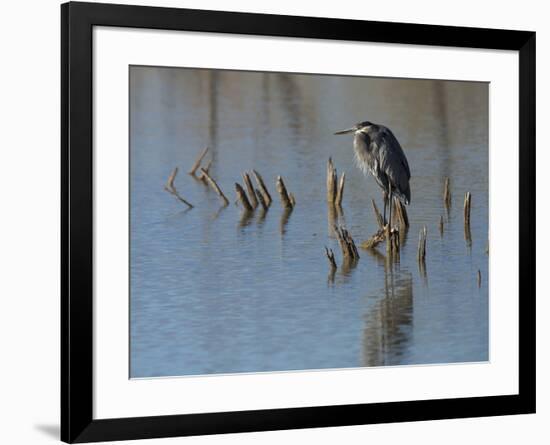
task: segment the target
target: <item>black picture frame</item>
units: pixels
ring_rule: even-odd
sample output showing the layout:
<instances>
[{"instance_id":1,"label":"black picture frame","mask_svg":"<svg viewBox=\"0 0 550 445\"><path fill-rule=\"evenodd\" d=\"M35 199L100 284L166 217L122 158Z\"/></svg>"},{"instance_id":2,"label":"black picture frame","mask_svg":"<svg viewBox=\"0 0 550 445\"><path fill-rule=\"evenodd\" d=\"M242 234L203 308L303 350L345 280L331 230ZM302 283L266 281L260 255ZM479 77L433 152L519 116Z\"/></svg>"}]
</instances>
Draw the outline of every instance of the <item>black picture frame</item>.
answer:
<instances>
[{"instance_id":1,"label":"black picture frame","mask_svg":"<svg viewBox=\"0 0 550 445\"><path fill-rule=\"evenodd\" d=\"M333 19L89 3L71 2L61 5L61 339L61 440L71 443L304 428L533 413L536 405L535 386L535 143L535 32ZM517 395L313 407L93 420L93 260L92 87L92 31L94 26L103 26L192 31L323 39L511 50L519 51L519 164L520 192L519 215L519 391Z\"/></svg>"}]
</instances>

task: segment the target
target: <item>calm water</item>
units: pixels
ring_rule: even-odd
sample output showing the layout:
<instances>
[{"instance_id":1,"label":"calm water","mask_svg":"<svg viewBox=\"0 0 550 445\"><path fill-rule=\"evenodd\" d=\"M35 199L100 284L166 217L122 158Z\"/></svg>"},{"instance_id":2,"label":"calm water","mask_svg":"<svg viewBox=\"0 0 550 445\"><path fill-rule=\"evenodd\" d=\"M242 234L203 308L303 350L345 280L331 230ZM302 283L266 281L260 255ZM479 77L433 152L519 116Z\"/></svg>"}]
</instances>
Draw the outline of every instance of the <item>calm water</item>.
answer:
<instances>
[{"instance_id":1,"label":"calm water","mask_svg":"<svg viewBox=\"0 0 550 445\"><path fill-rule=\"evenodd\" d=\"M135 67L130 68L131 250L130 350L131 377L142 377L481 361L488 360L488 84L478 83L400 80ZM412 200L408 209L411 225L397 265L386 262L384 245L376 252L360 251L361 258L354 269L339 268L332 280L323 246L333 247L339 265L342 257L330 230L333 223L327 211L325 181L326 161L331 155L339 172L346 172L343 220L358 244L377 230L370 202L374 197L381 208L381 193L371 176L366 178L354 165L351 136L332 136L333 132L366 119L389 126L401 142L410 163ZM234 182L242 183L241 172L256 168L263 176L275 200L266 215L259 211L248 219L235 204ZM211 146L211 172L232 203L225 208L216 194L186 173L203 147ZM282 210L275 188L275 176L282 175L298 203L290 215ZM189 210L162 189L173 167L181 167L175 182L179 192L197 207ZM420 273L416 257L419 229L425 224L428 229L426 276ZM472 192L471 245L465 240L462 212L464 192ZM452 178L453 204L448 214L441 201L445 176ZM440 215L446 220L442 236L439 230ZM477 282L477 270L481 270L481 288Z\"/></svg>"}]
</instances>

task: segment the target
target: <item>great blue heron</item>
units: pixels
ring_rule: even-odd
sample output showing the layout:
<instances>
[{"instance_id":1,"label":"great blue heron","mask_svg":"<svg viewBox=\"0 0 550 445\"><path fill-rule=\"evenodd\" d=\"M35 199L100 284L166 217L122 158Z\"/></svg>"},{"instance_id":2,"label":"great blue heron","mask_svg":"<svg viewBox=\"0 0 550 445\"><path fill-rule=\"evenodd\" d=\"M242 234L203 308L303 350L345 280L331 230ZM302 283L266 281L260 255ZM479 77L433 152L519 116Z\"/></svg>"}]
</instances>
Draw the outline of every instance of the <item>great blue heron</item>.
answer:
<instances>
[{"instance_id":1,"label":"great blue heron","mask_svg":"<svg viewBox=\"0 0 550 445\"><path fill-rule=\"evenodd\" d=\"M386 208L389 203L389 221L391 225L392 199L394 195L402 202L407 205L410 203L411 197L409 182L411 176L407 159L398 141L390 129L384 126L365 121L357 124L353 127L345 130L337 131L335 135L354 133L354 151L357 164L366 175L369 170L383 191L384 207L384 223L386 223Z\"/></svg>"}]
</instances>

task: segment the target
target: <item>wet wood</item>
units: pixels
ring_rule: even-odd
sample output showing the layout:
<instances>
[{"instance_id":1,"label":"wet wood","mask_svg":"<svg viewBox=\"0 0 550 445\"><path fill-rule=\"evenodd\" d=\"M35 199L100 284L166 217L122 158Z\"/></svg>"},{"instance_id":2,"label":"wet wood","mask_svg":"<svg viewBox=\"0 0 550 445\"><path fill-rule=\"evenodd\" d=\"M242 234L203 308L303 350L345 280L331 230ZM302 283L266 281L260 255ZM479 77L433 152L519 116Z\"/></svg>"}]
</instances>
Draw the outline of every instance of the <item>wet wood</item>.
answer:
<instances>
[{"instance_id":1,"label":"wet wood","mask_svg":"<svg viewBox=\"0 0 550 445\"><path fill-rule=\"evenodd\" d=\"M289 198L292 205L293 208L296 204L296 201L294 195L291 193L289 193Z\"/></svg>"},{"instance_id":2,"label":"wet wood","mask_svg":"<svg viewBox=\"0 0 550 445\"><path fill-rule=\"evenodd\" d=\"M276 184L276 188L280 196L282 206L286 209L292 209L293 205L284 182L281 176L278 176L277 179Z\"/></svg>"},{"instance_id":3,"label":"wet wood","mask_svg":"<svg viewBox=\"0 0 550 445\"><path fill-rule=\"evenodd\" d=\"M335 231L344 259L348 259L357 260L360 258L357 248L353 239L349 233L346 228L340 227L335 227Z\"/></svg>"},{"instance_id":4,"label":"wet wood","mask_svg":"<svg viewBox=\"0 0 550 445\"><path fill-rule=\"evenodd\" d=\"M379 229L376 233L367 240L361 243L360 247L364 249L373 249L378 245L383 242L386 238L386 234L384 229Z\"/></svg>"},{"instance_id":5,"label":"wet wood","mask_svg":"<svg viewBox=\"0 0 550 445\"><path fill-rule=\"evenodd\" d=\"M328 233L329 237L334 238L336 238L335 228L339 226L339 220L337 211L334 205L328 204L327 208L328 226Z\"/></svg>"},{"instance_id":6,"label":"wet wood","mask_svg":"<svg viewBox=\"0 0 550 445\"><path fill-rule=\"evenodd\" d=\"M170 175L164 188L165 190L174 196L181 202L188 206L189 208L193 208L194 206L180 195L175 187L174 182L179 170L177 166L175 168Z\"/></svg>"},{"instance_id":7,"label":"wet wood","mask_svg":"<svg viewBox=\"0 0 550 445\"><path fill-rule=\"evenodd\" d=\"M422 226L424 227L420 230L419 236L419 240L417 257L420 275L425 281L427 284L427 279L426 264L425 260L426 256L427 231L426 226Z\"/></svg>"},{"instance_id":8,"label":"wet wood","mask_svg":"<svg viewBox=\"0 0 550 445\"><path fill-rule=\"evenodd\" d=\"M408 228L409 226L409 220L407 210L406 211L406 206L398 199L396 199L396 206L399 216L400 219L404 228Z\"/></svg>"},{"instance_id":9,"label":"wet wood","mask_svg":"<svg viewBox=\"0 0 550 445\"><path fill-rule=\"evenodd\" d=\"M212 163L212 158L203 169L208 173L210 172L210 170ZM205 184L207 183L203 173L201 172L200 176L199 174L199 179L205 183Z\"/></svg>"},{"instance_id":10,"label":"wet wood","mask_svg":"<svg viewBox=\"0 0 550 445\"><path fill-rule=\"evenodd\" d=\"M251 206L255 209L258 205L258 200L251 180L249 174L246 172L242 174L243 180L247 190L249 199Z\"/></svg>"},{"instance_id":11,"label":"wet wood","mask_svg":"<svg viewBox=\"0 0 550 445\"><path fill-rule=\"evenodd\" d=\"M425 262L426 254L427 231L427 230L426 226L425 226L420 230L419 237L419 242L418 247L417 258L419 262L423 263Z\"/></svg>"},{"instance_id":12,"label":"wet wood","mask_svg":"<svg viewBox=\"0 0 550 445\"><path fill-rule=\"evenodd\" d=\"M262 196L265 203L268 207L272 204L272 200L271 196L266 186L262 177L256 170L252 170L252 172L255 178L258 188L257 188Z\"/></svg>"},{"instance_id":13,"label":"wet wood","mask_svg":"<svg viewBox=\"0 0 550 445\"><path fill-rule=\"evenodd\" d=\"M380 229L382 230L384 227L384 222L383 217L380 213L378 209L374 200L373 198L371 201L376 220Z\"/></svg>"},{"instance_id":14,"label":"wet wood","mask_svg":"<svg viewBox=\"0 0 550 445\"><path fill-rule=\"evenodd\" d=\"M443 197L443 198L445 206L448 208L451 206L451 201L450 182L450 178L446 176L445 181Z\"/></svg>"},{"instance_id":15,"label":"wet wood","mask_svg":"<svg viewBox=\"0 0 550 445\"><path fill-rule=\"evenodd\" d=\"M471 247L472 242L471 233L470 223L471 201L471 192L466 192L464 200L464 237L468 247Z\"/></svg>"},{"instance_id":16,"label":"wet wood","mask_svg":"<svg viewBox=\"0 0 550 445\"><path fill-rule=\"evenodd\" d=\"M388 223L384 228L384 233L386 241L386 250L388 259L398 260L400 251L400 239L399 232L396 228L392 228Z\"/></svg>"},{"instance_id":17,"label":"wet wood","mask_svg":"<svg viewBox=\"0 0 550 445\"><path fill-rule=\"evenodd\" d=\"M191 175L195 175L196 171L200 168L200 165L202 161L206 155L209 149L208 147L205 147L196 159L191 169L188 173Z\"/></svg>"},{"instance_id":18,"label":"wet wood","mask_svg":"<svg viewBox=\"0 0 550 445\"><path fill-rule=\"evenodd\" d=\"M327 165L327 176L326 180L327 192L327 202L333 205L336 203L337 187L337 173L335 169L331 158L329 158Z\"/></svg>"},{"instance_id":19,"label":"wet wood","mask_svg":"<svg viewBox=\"0 0 550 445\"><path fill-rule=\"evenodd\" d=\"M464 200L464 224L469 226L470 225L470 221L471 201L471 194L470 192L466 192Z\"/></svg>"},{"instance_id":20,"label":"wet wood","mask_svg":"<svg viewBox=\"0 0 550 445\"><path fill-rule=\"evenodd\" d=\"M388 258L391 258L395 260L399 260L400 250L400 240L399 231L393 228L390 228L388 224L385 229L386 231L386 238L387 242L386 246L388 255Z\"/></svg>"},{"instance_id":21,"label":"wet wood","mask_svg":"<svg viewBox=\"0 0 550 445\"><path fill-rule=\"evenodd\" d=\"M328 248L325 245L325 252L326 256L329 261L330 264L333 269L337 269L337 264L335 259L333 250Z\"/></svg>"},{"instance_id":22,"label":"wet wood","mask_svg":"<svg viewBox=\"0 0 550 445\"><path fill-rule=\"evenodd\" d=\"M242 205L244 209L245 210L251 212L253 209L253 207L249 201L245 191L239 183L235 183L235 189L237 194L238 200Z\"/></svg>"},{"instance_id":23,"label":"wet wood","mask_svg":"<svg viewBox=\"0 0 550 445\"><path fill-rule=\"evenodd\" d=\"M256 194L259 202L265 214L265 211L267 211L269 207L266 202L264 196L259 189L256 189Z\"/></svg>"},{"instance_id":24,"label":"wet wood","mask_svg":"<svg viewBox=\"0 0 550 445\"><path fill-rule=\"evenodd\" d=\"M335 205L339 207L341 207L342 203L345 184L345 171L341 176L338 182L338 185L335 200Z\"/></svg>"},{"instance_id":25,"label":"wet wood","mask_svg":"<svg viewBox=\"0 0 550 445\"><path fill-rule=\"evenodd\" d=\"M174 182L175 178L177 175L179 170L176 166L169 176L167 182L165 186L165 190L166 189L172 190L175 189Z\"/></svg>"},{"instance_id":26,"label":"wet wood","mask_svg":"<svg viewBox=\"0 0 550 445\"><path fill-rule=\"evenodd\" d=\"M394 198L394 209L393 216L394 214L397 221L397 225L403 230L409 227L409 222L407 213L404 205L398 198Z\"/></svg>"},{"instance_id":27,"label":"wet wood","mask_svg":"<svg viewBox=\"0 0 550 445\"><path fill-rule=\"evenodd\" d=\"M213 190L214 190L223 201L225 206L229 205L229 201L219 186L216 182L208 173L204 168L200 168L201 172L203 173L204 177Z\"/></svg>"}]
</instances>

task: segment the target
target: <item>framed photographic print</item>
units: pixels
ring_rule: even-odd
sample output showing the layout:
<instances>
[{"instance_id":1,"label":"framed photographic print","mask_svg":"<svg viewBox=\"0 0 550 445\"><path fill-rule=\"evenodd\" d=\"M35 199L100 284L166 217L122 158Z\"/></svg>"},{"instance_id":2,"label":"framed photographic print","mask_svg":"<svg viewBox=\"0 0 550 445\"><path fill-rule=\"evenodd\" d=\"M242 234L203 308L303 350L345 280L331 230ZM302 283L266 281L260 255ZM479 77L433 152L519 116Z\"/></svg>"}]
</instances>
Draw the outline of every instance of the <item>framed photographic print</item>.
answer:
<instances>
[{"instance_id":1,"label":"framed photographic print","mask_svg":"<svg viewBox=\"0 0 550 445\"><path fill-rule=\"evenodd\" d=\"M68 443L529 413L535 411L535 36L534 32L70 2L62 6L62 299L62 438Z\"/></svg>"}]
</instances>

